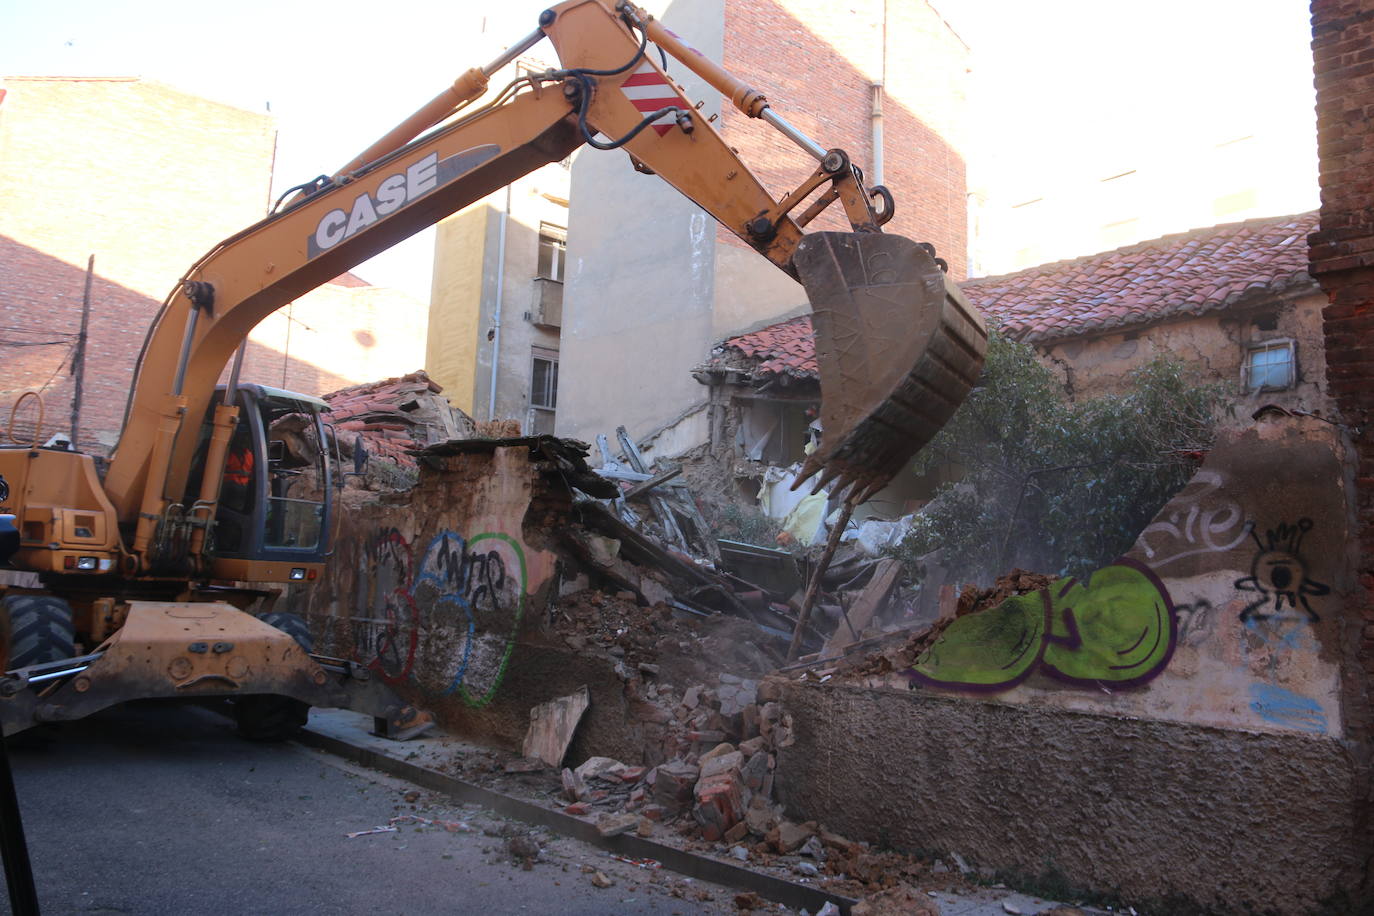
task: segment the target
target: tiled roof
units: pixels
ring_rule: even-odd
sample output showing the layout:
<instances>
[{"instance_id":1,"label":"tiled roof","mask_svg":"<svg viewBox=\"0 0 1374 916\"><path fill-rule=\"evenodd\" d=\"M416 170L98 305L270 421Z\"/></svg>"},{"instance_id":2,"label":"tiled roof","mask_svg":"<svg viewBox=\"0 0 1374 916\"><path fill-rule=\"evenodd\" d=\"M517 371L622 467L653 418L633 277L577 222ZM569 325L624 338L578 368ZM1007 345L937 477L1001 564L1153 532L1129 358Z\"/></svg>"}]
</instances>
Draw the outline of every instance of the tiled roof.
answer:
<instances>
[{"instance_id":1,"label":"tiled roof","mask_svg":"<svg viewBox=\"0 0 1374 916\"><path fill-rule=\"evenodd\" d=\"M413 467L416 461L407 452L450 437L442 430L432 428L434 408L453 410L441 396L442 387L430 379L422 369L404 376L354 386L323 395L331 410L331 421L338 430L357 434L370 455L393 459L399 465Z\"/></svg>"},{"instance_id":2,"label":"tiled roof","mask_svg":"<svg viewBox=\"0 0 1374 916\"><path fill-rule=\"evenodd\" d=\"M1249 294L1275 295L1311 286L1307 272L1307 235L1318 228L1316 212L1291 216L1257 219L1170 235L1107 252L1033 267L1016 273L967 281L962 288L968 299L1009 336L1030 342L1051 341L1225 309ZM815 377L814 335L809 316L802 316L728 339L719 345L710 365L722 367L728 354L747 356L755 378L783 375Z\"/></svg>"},{"instance_id":3,"label":"tiled roof","mask_svg":"<svg viewBox=\"0 0 1374 916\"><path fill-rule=\"evenodd\" d=\"M728 339L721 345L723 349L736 351L756 361L752 371L757 375L792 375L802 377L813 377L818 373L814 345L814 333L809 316L800 316L747 334Z\"/></svg>"},{"instance_id":4,"label":"tiled roof","mask_svg":"<svg viewBox=\"0 0 1374 916\"><path fill-rule=\"evenodd\" d=\"M1307 235L1318 228L1316 212L1290 216L1250 220L1170 235L1107 252L1033 267L1011 274L967 281L962 288L969 300L1012 337L1030 342L1042 342L1210 312L1228 307L1249 294L1273 295L1309 285Z\"/></svg>"}]
</instances>

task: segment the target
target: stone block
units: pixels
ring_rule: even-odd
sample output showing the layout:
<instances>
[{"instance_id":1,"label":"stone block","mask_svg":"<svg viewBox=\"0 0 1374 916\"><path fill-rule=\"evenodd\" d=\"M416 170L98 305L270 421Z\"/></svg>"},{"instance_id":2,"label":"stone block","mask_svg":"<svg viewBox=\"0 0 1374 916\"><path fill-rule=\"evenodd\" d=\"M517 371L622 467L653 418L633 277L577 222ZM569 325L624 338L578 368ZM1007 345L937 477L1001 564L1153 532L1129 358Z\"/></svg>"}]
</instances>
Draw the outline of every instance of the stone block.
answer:
<instances>
[{"instance_id":1,"label":"stone block","mask_svg":"<svg viewBox=\"0 0 1374 916\"><path fill-rule=\"evenodd\" d=\"M680 811L692 801L694 788L699 776L699 767L676 761L659 766L654 784L653 801L664 808L668 813L674 814Z\"/></svg>"},{"instance_id":2,"label":"stone block","mask_svg":"<svg viewBox=\"0 0 1374 916\"><path fill-rule=\"evenodd\" d=\"M636 813L608 813L600 816L595 823L599 834L604 837L610 837L636 830L641 816Z\"/></svg>"}]
</instances>

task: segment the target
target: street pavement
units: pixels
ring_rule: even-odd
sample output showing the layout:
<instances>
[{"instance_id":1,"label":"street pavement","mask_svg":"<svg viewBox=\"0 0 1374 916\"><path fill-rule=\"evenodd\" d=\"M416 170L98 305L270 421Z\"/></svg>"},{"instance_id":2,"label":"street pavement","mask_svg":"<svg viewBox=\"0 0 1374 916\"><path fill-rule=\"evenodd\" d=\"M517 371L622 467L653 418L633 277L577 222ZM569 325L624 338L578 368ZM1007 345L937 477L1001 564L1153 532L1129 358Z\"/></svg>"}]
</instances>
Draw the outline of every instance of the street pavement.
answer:
<instances>
[{"instance_id":1,"label":"street pavement","mask_svg":"<svg viewBox=\"0 0 1374 916\"><path fill-rule=\"evenodd\" d=\"M731 890L621 863L585 843L535 832L544 849L529 871L512 864L507 837L488 833L526 834L525 828L470 807L447 806L426 794L408 803L411 785L296 744L254 744L238 738L228 720L204 708L152 702L115 709L34 737L21 736L10 752L43 914L521 914L735 914ZM382 826L402 814L460 822L473 832L452 832L411 822L396 831L348 838L344 834ZM597 888L583 865L599 870L616 884Z\"/></svg>"},{"instance_id":2,"label":"street pavement","mask_svg":"<svg viewBox=\"0 0 1374 916\"><path fill-rule=\"evenodd\" d=\"M107 711L82 721L11 738L10 755L43 914L406 914L568 914L572 916L735 916L734 890L617 861L600 849L419 790L414 785L296 743L262 744L240 740L228 719L202 707L169 703L138 703ZM944 916L998 916L1039 913L1054 904L1003 889L982 888L969 895L933 894ZM359 727L356 740L397 756L423 759L427 741L400 744L369 739ZM540 851L528 870L512 862L510 843L531 835ZM311 726L343 731L344 714L316 711ZM346 836L388 825L400 816L395 831ZM604 888L592 884L598 871L614 884ZM420 819L452 823L456 830L422 823Z\"/></svg>"}]
</instances>

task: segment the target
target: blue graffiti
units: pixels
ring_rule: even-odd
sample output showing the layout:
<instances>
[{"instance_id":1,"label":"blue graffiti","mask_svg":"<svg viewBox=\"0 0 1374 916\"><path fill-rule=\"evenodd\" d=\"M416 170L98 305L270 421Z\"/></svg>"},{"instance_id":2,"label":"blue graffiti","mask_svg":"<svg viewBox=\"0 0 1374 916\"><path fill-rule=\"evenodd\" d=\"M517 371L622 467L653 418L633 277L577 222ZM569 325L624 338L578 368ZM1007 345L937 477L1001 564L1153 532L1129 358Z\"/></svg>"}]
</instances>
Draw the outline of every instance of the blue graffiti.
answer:
<instances>
[{"instance_id":1,"label":"blue graffiti","mask_svg":"<svg viewBox=\"0 0 1374 916\"><path fill-rule=\"evenodd\" d=\"M1272 684L1254 684L1250 689L1251 709L1265 720L1275 725L1323 735L1327 732L1327 718L1315 701Z\"/></svg>"},{"instance_id":2,"label":"blue graffiti","mask_svg":"<svg viewBox=\"0 0 1374 916\"><path fill-rule=\"evenodd\" d=\"M518 542L506 534L482 533L467 539L445 528L431 540L420 563L414 584L428 583L436 592L436 604L457 608L466 619L462 653L450 682L443 690L444 695L458 693L468 705L481 706L490 701L504 676L524 608L527 572L524 554ZM478 633L478 618L487 621L486 627L506 616L512 617L510 633ZM471 670L472 678L490 683L474 685L466 684Z\"/></svg>"},{"instance_id":3,"label":"blue graffiti","mask_svg":"<svg viewBox=\"0 0 1374 916\"><path fill-rule=\"evenodd\" d=\"M466 637L463 642L462 657L450 685L444 691L445 695L454 692L462 683L470 661L476 633L476 620L472 606L465 598L466 582L471 567L467 555L464 537L446 528L432 539L423 557L416 583L429 582L438 591L438 603L455 605L466 618Z\"/></svg>"}]
</instances>

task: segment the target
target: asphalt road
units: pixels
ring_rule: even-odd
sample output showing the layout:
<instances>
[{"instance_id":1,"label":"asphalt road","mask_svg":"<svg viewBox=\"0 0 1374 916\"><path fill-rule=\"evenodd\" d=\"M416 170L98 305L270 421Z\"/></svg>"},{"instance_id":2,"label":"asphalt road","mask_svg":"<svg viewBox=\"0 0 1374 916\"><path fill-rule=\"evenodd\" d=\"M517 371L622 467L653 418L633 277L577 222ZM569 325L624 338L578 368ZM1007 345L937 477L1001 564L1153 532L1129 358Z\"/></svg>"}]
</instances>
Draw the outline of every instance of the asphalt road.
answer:
<instances>
[{"instance_id":1,"label":"asphalt road","mask_svg":"<svg viewBox=\"0 0 1374 916\"><path fill-rule=\"evenodd\" d=\"M149 703L112 710L12 746L10 755L43 914L519 914L734 914L731 891L612 861L601 851L569 839L535 834L543 849L530 871L512 864L506 834L527 832L523 826L428 795L407 802L408 784L293 743L266 745L239 740L227 719L203 708ZM462 822L474 828L464 833L407 823L394 832L348 838L344 834L383 825L401 813ZM616 881L612 888L594 888L586 864Z\"/></svg>"}]
</instances>

